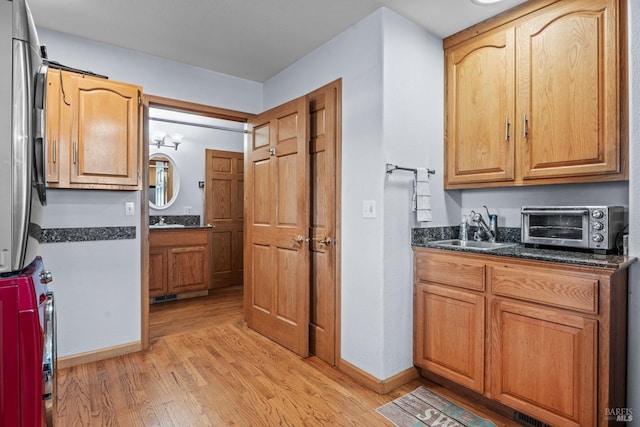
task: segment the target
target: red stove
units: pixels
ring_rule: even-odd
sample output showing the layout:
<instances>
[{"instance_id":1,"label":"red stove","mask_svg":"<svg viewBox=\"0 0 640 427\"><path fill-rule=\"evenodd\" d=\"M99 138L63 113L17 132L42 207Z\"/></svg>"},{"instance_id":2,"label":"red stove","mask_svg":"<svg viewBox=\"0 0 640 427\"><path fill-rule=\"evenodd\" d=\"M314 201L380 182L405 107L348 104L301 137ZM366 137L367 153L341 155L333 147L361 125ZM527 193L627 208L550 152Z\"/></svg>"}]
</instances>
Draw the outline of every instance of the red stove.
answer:
<instances>
[{"instance_id":1,"label":"red stove","mask_svg":"<svg viewBox=\"0 0 640 427\"><path fill-rule=\"evenodd\" d=\"M0 273L0 426L12 427L16 426L26 427L52 425L55 386L54 379L56 354L55 325L55 313L53 293L49 291L47 285L51 280L51 273L44 269L41 257L37 257L34 261L24 269L16 273Z\"/></svg>"}]
</instances>

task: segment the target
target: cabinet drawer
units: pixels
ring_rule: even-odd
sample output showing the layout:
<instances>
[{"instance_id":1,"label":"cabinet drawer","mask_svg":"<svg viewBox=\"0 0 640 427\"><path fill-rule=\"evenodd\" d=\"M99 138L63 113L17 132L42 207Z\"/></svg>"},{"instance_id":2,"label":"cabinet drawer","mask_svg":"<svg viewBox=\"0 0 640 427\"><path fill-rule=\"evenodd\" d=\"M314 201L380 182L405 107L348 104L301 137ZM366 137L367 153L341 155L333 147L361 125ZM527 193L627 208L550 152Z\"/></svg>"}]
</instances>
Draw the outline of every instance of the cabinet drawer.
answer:
<instances>
[{"instance_id":1,"label":"cabinet drawer","mask_svg":"<svg viewBox=\"0 0 640 427\"><path fill-rule=\"evenodd\" d=\"M484 263L462 258L459 256L417 253L415 261L415 276L417 280L444 284L481 291L485 289L485 267Z\"/></svg>"},{"instance_id":2,"label":"cabinet drawer","mask_svg":"<svg viewBox=\"0 0 640 427\"><path fill-rule=\"evenodd\" d=\"M599 282L596 276L584 275L573 275L565 271L558 271L548 270L548 272L505 265L506 266L491 266L489 272L492 294L528 301L594 314L598 313L598 288Z\"/></svg>"},{"instance_id":3,"label":"cabinet drawer","mask_svg":"<svg viewBox=\"0 0 640 427\"><path fill-rule=\"evenodd\" d=\"M149 241L150 247L173 247L197 245L206 245L208 242L209 229L173 229L171 230L153 230L149 232Z\"/></svg>"}]
</instances>

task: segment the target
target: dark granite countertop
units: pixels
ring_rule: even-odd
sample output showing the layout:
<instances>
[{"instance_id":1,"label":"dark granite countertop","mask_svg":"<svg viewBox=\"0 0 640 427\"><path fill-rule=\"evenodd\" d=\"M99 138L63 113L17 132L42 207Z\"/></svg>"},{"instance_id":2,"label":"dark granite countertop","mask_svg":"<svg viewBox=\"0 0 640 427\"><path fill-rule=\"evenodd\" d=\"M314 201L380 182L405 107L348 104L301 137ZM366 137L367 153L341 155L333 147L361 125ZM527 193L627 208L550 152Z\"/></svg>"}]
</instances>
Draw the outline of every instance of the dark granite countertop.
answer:
<instances>
[{"instance_id":1,"label":"dark granite countertop","mask_svg":"<svg viewBox=\"0 0 640 427\"><path fill-rule=\"evenodd\" d=\"M151 227L150 225L149 230L150 232L157 231L180 231L198 229L211 229L215 227L211 225L186 225L183 227L172 227L170 224L167 226Z\"/></svg>"},{"instance_id":2,"label":"dark granite countertop","mask_svg":"<svg viewBox=\"0 0 640 427\"><path fill-rule=\"evenodd\" d=\"M617 255L598 254L593 252L552 249L526 246L519 242L519 234L513 230L505 230L512 232L499 231L499 237L501 233L507 238L499 240L518 244L507 247L488 250L479 250L475 248L459 247L446 247L435 245L433 241L452 239L457 238L457 228L452 230L446 228L435 233L430 230L422 229L413 229L411 243L413 247L423 247L449 251L468 252L484 255L544 261L573 265L610 269L617 269L626 268L631 264L637 261L636 257Z\"/></svg>"},{"instance_id":3,"label":"dark granite countertop","mask_svg":"<svg viewBox=\"0 0 640 427\"><path fill-rule=\"evenodd\" d=\"M480 250L472 248L456 247L445 247L439 246L430 241L412 242L412 246L419 247L431 248L450 251L469 252L485 255L524 259L554 262L558 263L610 269L615 269L626 268L638 259L634 257L615 255L596 254L592 252L582 252L563 250L555 250L543 248L530 247L520 244L513 246L489 250Z\"/></svg>"}]
</instances>

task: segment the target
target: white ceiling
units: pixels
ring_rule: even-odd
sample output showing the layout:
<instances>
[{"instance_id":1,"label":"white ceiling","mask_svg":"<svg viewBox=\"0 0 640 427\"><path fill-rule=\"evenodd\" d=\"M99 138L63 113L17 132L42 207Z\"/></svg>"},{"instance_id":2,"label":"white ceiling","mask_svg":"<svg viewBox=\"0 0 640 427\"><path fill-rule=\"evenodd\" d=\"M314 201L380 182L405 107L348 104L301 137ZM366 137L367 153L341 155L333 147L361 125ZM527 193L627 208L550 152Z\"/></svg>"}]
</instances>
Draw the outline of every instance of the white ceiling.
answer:
<instances>
[{"instance_id":1,"label":"white ceiling","mask_svg":"<svg viewBox=\"0 0 640 427\"><path fill-rule=\"evenodd\" d=\"M263 82L381 7L386 7L409 19L442 38L450 35L527 0L505 0L497 5L479 6L468 0L135 0L28 0L37 26L145 53L258 82Z\"/></svg>"}]
</instances>

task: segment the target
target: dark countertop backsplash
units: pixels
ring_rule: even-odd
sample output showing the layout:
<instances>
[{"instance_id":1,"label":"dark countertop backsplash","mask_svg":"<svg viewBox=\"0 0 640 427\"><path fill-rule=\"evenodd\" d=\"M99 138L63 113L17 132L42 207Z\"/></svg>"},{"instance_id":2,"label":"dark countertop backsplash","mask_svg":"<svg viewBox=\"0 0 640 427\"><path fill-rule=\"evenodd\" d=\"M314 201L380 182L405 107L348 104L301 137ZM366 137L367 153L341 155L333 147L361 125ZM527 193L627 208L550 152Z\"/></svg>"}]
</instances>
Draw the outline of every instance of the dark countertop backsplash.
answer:
<instances>
[{"instance_id":1,"label":"dark countertop backsplash","mask_svg":"<svg viewBox=\"0 0 640 427\"><path fill-rule=\"evenodd\" d=\"M161 217L164 218L164 222L167 224L177 224L187 226L200 226L200 215L149 215L149 225L155 225L159 223Z\"/></svg>"}]
</instances>

